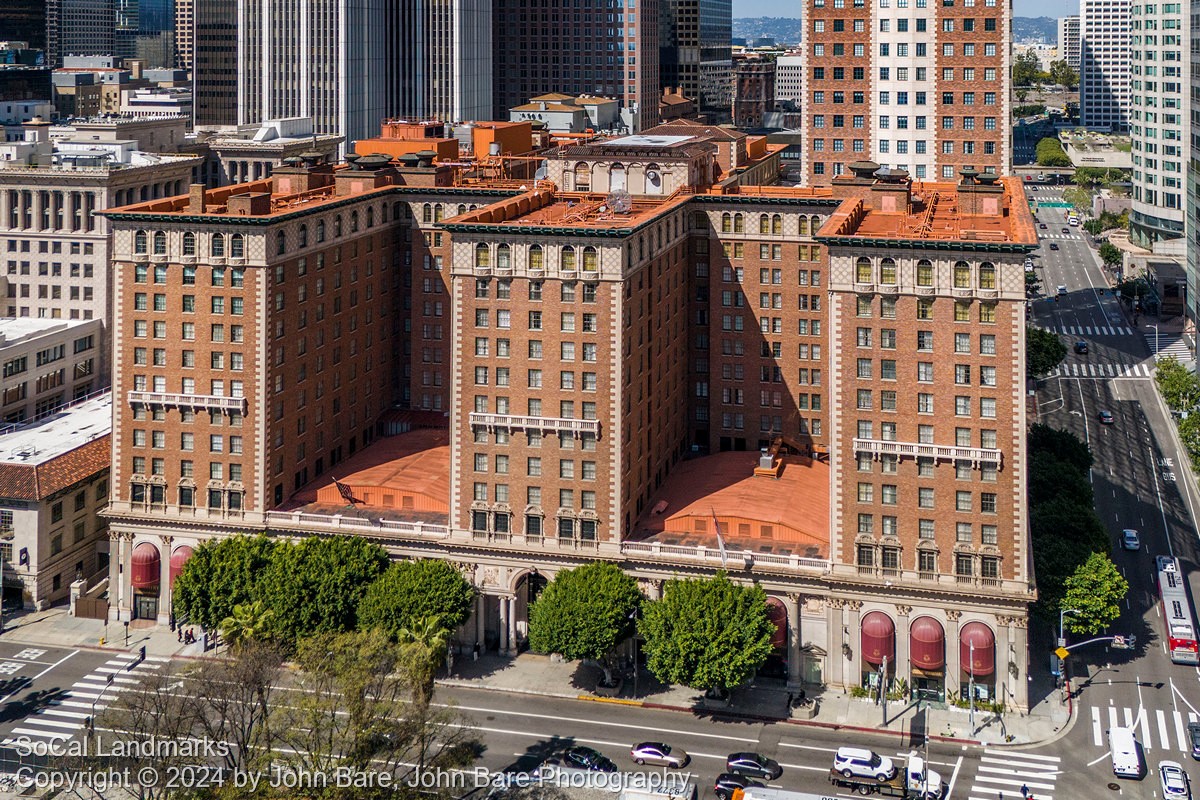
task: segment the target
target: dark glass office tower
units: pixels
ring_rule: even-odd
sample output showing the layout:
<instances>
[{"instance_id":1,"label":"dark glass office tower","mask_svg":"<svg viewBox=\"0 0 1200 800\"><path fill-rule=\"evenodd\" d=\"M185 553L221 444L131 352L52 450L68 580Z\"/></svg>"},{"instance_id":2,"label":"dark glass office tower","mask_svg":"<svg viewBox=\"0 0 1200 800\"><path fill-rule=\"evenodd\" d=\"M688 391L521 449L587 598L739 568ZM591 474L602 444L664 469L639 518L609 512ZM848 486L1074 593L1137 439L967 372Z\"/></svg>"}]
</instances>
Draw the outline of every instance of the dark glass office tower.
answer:
<instances>
[{"instance_id":1,"label":"dark glass office tower","mask_svg":"<svg viewBox=\"0 0 1200 800\"><path fill-rule=\"evenodd\" d=\"M714 122L726 121L730 113L732 81L732 13L731 0L661 0L660 48L660 70L662 87L676 88L686 97L696 102L698 110Z\"/></svg>"}]
</instances>

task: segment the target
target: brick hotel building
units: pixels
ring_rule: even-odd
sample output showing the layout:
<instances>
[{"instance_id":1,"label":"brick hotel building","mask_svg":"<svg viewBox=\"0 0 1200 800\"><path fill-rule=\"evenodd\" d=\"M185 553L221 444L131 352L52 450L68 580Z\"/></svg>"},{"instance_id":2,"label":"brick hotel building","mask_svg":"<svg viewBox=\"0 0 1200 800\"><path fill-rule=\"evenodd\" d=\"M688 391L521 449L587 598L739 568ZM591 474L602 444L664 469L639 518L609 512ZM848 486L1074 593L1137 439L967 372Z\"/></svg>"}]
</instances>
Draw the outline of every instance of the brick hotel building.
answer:
<instances>
[{"instance_id":1,"label":"brick hotel building","mask_svg":"<svg viewBox=\"0 0 1200 800\"><path fill-rule=\"evenodd\" d=\"M804 98L801 131L806 151L804 185L828 185L834 177L847 171L849 163L866 158L891 167L908 170L916 180L955 180L963 168L1006 174L1010 163L1010 48L1011 4L1006 0L804 0L805 31L802 52Z\"/></svg>"},{"instance_id":2,"label":"brick hotel building","mask_svg":"<svg viewBox=\"0 0 1200 800\"><path fill-rule=\"evenodd\" d=\"M453 560L479 589L474 616L457 634L458 645L516 652L526 640L528 603L556 570L599 558L620 562L655 597L666 579L721 570L765 586L778 632L775 663L795 685L862 685L883 667L933 698L965 691L969 671L988 696L1026 707L1027 607L1033 596L1024 490L1024 256L1037 242L1019 184L964 170L955 182L913 182L907 174L859 161L824 190L765 186L778 171L778 150L751 136L732 142L674 125L671 130L564 147L548 154L546 180L510 180L487 167L435 162L432 155L360 156L335 167L314 156L276 170L271 179L110 210L117 277L111 530L113 619L170 616L171 579L199 541L251 530L284 536L345 532L379 541L396 556ZM334 478L363 501L348 509Z\"/></svg>"}]
</instances>

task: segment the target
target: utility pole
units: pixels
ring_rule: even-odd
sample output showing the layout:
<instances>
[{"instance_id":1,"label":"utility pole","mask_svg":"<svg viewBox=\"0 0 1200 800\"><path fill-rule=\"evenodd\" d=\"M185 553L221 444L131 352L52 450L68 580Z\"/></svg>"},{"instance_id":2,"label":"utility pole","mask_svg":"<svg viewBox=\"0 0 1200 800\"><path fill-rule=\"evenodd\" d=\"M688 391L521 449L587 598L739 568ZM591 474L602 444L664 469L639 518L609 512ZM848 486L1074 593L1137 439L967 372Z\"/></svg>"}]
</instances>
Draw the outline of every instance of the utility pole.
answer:
<instances>
[{"instance_id":1,"label":"utility pole","mask_svg":"<svg viewBox=\"0 0 1200 800\"><path fill-rule=\"evenodd\" d=\"M975 729L975 696L974 687L973 658L974 644L972 640L969 644L969 693L970 715L970 726L973 733Z\"/></svg>"},{"instance_id":2,"label":"utility pole","mask_svg":"<svg viewBox=\"0 0 1200 800\"><path fill-rule=\"evenodd\" d=\"M888 664L888 657L884 655L882 661L880 673L880 686L879 693L882 709L882 720L885 728L888 722L887 709L887 686Z\"/></svg>"}]
</instances>

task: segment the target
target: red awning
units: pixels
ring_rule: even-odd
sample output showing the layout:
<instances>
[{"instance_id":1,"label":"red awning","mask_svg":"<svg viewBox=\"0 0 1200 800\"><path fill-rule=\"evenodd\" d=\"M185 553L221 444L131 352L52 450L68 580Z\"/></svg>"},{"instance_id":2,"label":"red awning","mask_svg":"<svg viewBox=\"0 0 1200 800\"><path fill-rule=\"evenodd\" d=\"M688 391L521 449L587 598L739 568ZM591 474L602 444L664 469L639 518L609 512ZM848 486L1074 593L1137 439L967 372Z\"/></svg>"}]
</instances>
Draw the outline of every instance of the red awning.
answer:
<instances>
[{"instance_id":1,"label":"red awning","mask_svg":"<svg viewBox=\"0 0 1200 800\"><path fill-rule=\"evenodd\" d=\"M940 623L931 617L923 616L913 621L910 628L910 657L912 666L922 670L941 670L945 663L945 650L944 631Z\"/></svg>"},{"instance_id":2,"label":"red awning","mask_svg":"<svg viewBox=\"0 0 1200 800\"><path fill-rule=\"evenodd\" d=\"M172 586L182 569L185 563L193 554L193 550L190 546L182 545L174 550L171 556L169 565L170 579Z\"/></svg>"},{"instance_id":3,"label":"red awning","mask_svg":"<svg viewBox=\"0 0 1200 800\"><path fill-rule=\"evenodd\" d=\"M134 548L131 560L131 580L133 589L146 589L159 586L160 578L160 556L158 548L150 542L141 542Z\"/></svg>"},{"instance_id":4,"label":"red awning","mask_svg":"<svg viewBox=\"0 0 1200 800\"><path fill-rule=\"evenodd\" d=\"M982 622L970 622L962 627L960 633L960 661L964 673L978 678L992 675L995 670L995 641L993 632ZM973 663L972 660L972 644L973 648Z\"/></svg>"},{"instance_id":5,"label":"red awning","mask_svg":"<svg viewBox=\"0 0 1200 800\"><path fill-rule=\"evenodd\" d=\"M770 596L767 600L767 611L769 620L775 626L771 638L771 645L775 650L786 649L788 643L787 612L782 602L776 598Z\"/></svg>"},{"instance_id":6,"label":"red awning","mask_svg":"<svg viewBox=\"0 0 1200 800\"><path fill-rule=\"evenodd\" d=\"M891 664L895 664L895 626L891 619L881 611L872 611L863 617L861 623L861 647L862 657L865 662L873 665L881 666L885 656Z\"/></svg>"}]
</instances>

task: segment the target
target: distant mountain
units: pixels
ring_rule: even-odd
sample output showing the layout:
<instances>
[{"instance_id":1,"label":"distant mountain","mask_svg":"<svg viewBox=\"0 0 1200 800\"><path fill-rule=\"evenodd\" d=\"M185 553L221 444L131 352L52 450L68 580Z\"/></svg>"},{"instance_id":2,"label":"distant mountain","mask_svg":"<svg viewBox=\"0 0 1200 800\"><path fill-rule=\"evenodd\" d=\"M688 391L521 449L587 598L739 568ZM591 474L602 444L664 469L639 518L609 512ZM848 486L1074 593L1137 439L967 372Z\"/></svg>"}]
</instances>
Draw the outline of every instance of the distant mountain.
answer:
<instances>
[{"instance_id":1,"label":"distant mountain","mask_svg":"<svg viewBox=\"0 0 1200 800\"><path fill-rule=\"evenodd\" d=\"M780 45L800 43L802 24L800 19L789 18L761 17L759 18L735 18L732 22L732 35L735 40L744 39L748 45L754 46L756 39L772 39L776 43Z\"/></svg>"},{"instance_id":2,"label":"distant mountain","mask_svg":"<svg viewBox=\"0 0 1200 800\"><path fill-rule=\"evenodd\" d=\"M1032 43L1039 42L1047 44L1056 44L1058 33L1058 19L1051 17L1038 17L1034 18L1022 17L1014 17L1012 27L1012 38L1014 43Z\"/></svg>"}]
</instances>

